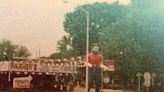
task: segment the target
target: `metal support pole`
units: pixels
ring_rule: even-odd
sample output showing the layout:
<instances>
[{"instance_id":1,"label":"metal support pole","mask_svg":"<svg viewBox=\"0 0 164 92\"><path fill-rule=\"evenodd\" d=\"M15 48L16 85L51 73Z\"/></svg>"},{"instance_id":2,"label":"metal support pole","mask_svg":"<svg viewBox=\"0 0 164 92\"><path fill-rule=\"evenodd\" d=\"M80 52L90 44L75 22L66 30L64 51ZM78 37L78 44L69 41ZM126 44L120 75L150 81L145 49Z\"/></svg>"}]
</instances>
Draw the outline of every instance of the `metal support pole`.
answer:
<instances>
[{"instance_id":1,"label":"metal support pole","mask_svg":"<svg viewBox=\"0 0 164 92\"><path fill-rule=\"evenodd\" d=\"M138 78L138 92L140 92L140 75Z\"/></svg>"},{"instance_id":2,"label":"metal support pole","mask_svg":"<svg viewBox=\"0 0 164 92\"><path fill-rule=\"evenodd\" d=\"M141 76L143 76L139 71L136 75L138 78L138 92L140 92L141 89L140 88L141 84L140 86L141 83L140 82L141 78L140 80Z\"/></svg>"},{"instance_id":3,"label":"metal support pole","mask_svg":"<svg viewBox=\"0 0 164 92\"><path fill-rule=\"evenodd\" d=\"M9 70L8 75L8 82L12 81L11 80L11 75Z\"/></svg>"},{"instance_id":4,"label":"metal support pole","mask_svg":"<svg viewBox=\"0 0 164 92\"><path fill-rule=\"evenodd\" d=\"M147 92L149 92L149 87L147 85Z\"/></svg>"},{"instance_id":5,"label":"metal support pole","mask_svg":"<svg viewBox=\"0 0 164 92\"><path fill-rule=\"evenodd\" d=\"M8 66L8 78L9 90L8 88L9 92L11 92L11 88L12 88L10 84L11 80L11 62L13 61L9 61Z\"/></svg>"},{"instance_id":6,"label":"metal support pole","mask_svg":"<svg viewBox=\"0 0 164 92\"><path fill-rule=\"evenodd\" d=\"M86 11L87 17L86 15L87 23L86 36L86 54L89 54L88 53L89 51L89 11ZM86 60L87 61L86 70L86 92L88 92L88 55L87 55Z\"/></svg>"},{"instance_id":7,"label":"metal support pole","mask_svg":"<svg viewBox=\"0 0 164 92\"><path fill-rule=\"evenodd\" d=\"M11 80L11 60L8 64L8 82L12 81Z\"/></svg>"},{"instance_id":8,"label":"metal support pole","mask_svg":"<svg viewBox=\"0 0 164 92\"><path fill-rule=\"evenodd\" d=\"M101 92L103 92L103 76L104 78L103 71L103 67L101 70ZM102 64L104 64L103 59L103 54L102 57Z\"/></svg>"}]
</instances>

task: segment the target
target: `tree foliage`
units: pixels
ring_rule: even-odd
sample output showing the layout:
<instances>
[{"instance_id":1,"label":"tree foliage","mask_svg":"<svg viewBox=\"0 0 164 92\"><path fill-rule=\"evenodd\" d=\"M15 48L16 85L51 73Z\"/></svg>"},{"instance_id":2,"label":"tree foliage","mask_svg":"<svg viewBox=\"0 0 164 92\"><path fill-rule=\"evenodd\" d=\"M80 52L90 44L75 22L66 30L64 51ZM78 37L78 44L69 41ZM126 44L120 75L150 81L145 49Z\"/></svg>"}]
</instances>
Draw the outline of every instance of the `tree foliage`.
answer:
<instances>
[{"instance_id":1,"label":"tree foliage","mask_svg":"<svg viewBox=\"0 0 164 92\"><path fill-rule=\"evenodd\" d=\"M0 44L0 59L3 60L11 60L13 56L15 51L14 51L16 47L16 46L11 43L11 41L7 40L3 40Z\"/></svg>"},{"instance_id":2,"label":"tree foliage","mask_svg":"<svg viewBox=\"0 0 164 92\"><path fill-rule=\"evenodd\" d=\"M50 57L51 58L55 59L59 58L63 58L68 57L75 56L79 55L77 53L77 51L73 51L72 44L70 36L63 36L62 40L58 41L58 48L59 52L51 54Z\"/></svg>"},{"instance_id":3,"label":"tree foliage","mask_svg":"<svg viewBox=\"0 0 164 92\"><path fill-rule=\"evenodd\" d=\"M94 43L98 43L100 42L99 37L101 34L104 28L105 27L114 22L118 20L118 18L120 18L125 14L124 10L125 12L124 8L122 9L120 9L124 6L120 6L116 3L109 5L105 3L96 3L92 5L86 5L77 7L75 11L71 13L66 14L64 24L65 31L67 32L72 39L72 45L73 51L78 51L78 54L83 55L85 54L86 44L86 23L87 25L86 16L86 12L85 12L80 8L86 9L84 10L89 11L89 46L90 46Z\"/></svg>"},{"instance_id":4,"label":"tree foliage","mask_svg":"<svg viewBox=\"0 0 164 92\"><path fill-rule=\"evenodd\" d=\"M6 60L6 61L14 59L12 58L14 57L26 57L30 56L30 52L29 51L26 47L12 44L12 42L8 40L2 40L4 41L0 42L0 60L2 61Z\"/></svg>"},{"instance_id":5,"label":"tree foliage","mask_svg":"<svg viewBox=\"0 0 164 92\"><path fill-rule=\"evenodd\" d=\"M18 46L15 51L15 56L18 57L22 57L26 58L30 56L31 54L28 49L29 48L27 48L24 46Z\"/></svg>"},{"instance_id":6,"label":"tree foliage","mask_svg":"<svg viewBox=\"0 0 164 92\"><path fill-rule=\"evenodd\" d=\"M158 2L151 3L151 0L149 3L142 1L142 5L137 5L141 3L137 3L140 1L133 2L133 6L131 6L131 9L128 9L127 15L117 21L117 22L107 26L104 30L104 34L101 38L101 42L105 42L102 49L103 49L105 57L110 59L111 58L117 59L118 60L123 61L122 64L121 69L120 69L122 73L128 73L129 76L135 76L136 72L140 71L141 72L149 71L158 73L160 72L164 72L162 66L164 65L163 60L164 60L163 56L164 52L164 39L163 35L164 35L163 29L164 29L163 25L164 23L163 19L164 17L162 13L163 10L158 6ZM120 52L121 50L124 54L120 57L116 56L114 52Z\"/></svg>"},{"instance_id":7,"label":"tree foliage","mask_svg":"<svg viewBox=\"0 0 164 92\"><path fill-rule=\"evenodd\" d=\"M73 43L71 45L73 49L72 51L76 51L80 55L84 55L86 47L86 14L81 8L85 9L85 10L89 11L90 15L89 17L90 19L89 27L90 35L89 43L90 45L94 43L99 43L100 46L105 59L115 59L120 65L118 70L121 74L129 77L134 78L137 71L144 72L148 71L158 73L164 73L164 65L163 61L164 61L163 55L164 57L164 25L163 27L164 21L164 2L160 0L132 0L131 4L124 6L117 3L110 4L104 3L97 3L90 5L90 4L77 7L73 12L66 14L64 24L65 32L67 32L72 40L68 40ZM123 51L122 55L118 54Z\"/></svg>"}]
</instances>

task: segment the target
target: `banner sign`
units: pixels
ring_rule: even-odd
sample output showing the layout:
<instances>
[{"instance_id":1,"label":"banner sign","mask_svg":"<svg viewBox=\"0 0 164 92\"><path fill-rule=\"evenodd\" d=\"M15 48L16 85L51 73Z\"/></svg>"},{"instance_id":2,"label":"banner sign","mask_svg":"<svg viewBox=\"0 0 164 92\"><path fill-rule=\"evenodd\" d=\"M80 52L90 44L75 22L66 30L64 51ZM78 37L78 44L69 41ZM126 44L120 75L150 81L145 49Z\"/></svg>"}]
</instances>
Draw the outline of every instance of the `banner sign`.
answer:
<instances>
[{"instance_id":1,"label":"banner sign","mask_svg":"<svg viewBox=\"0 0 164 92\"><path fill-rule=\"evenodd\" d=\"M30 88L31 80L34 79L30 76L28 77L18 77L13 79L13 88Z\"/></svg>"},{"instance_id":2,"label":"banner sign","mask_svg":"<svg viewBox=\"0 0 164 92\"><path fill-rule=\"evenodd\" d=\"M10 71L29 72L51 72L49 73L58 72L68 72L72 73L76 72L77 65L75 65L77 64L72 62L62 63L49 62L41 61L9 61L5 63L5 62L0 63L0 71L7 71L11 70Z\"/></svg>"},{"instance_id":3,"label":"banner sign","mask_svg":"<svg viewBox=\"0 0 164 92\"><path fill-rule=\"evenodd\" d=\"M72 72L72 73L76 72L76 65L77 67L76 63L69 62L67 63L55 63L51 62L37 61L38 62L33 61L35 62L31 61L32 62L24 61L19 61L15 62L17 61L14 61L10 62L6 62L10 65L9 70L12 71L19 71L34 72L53 72L51 73L56 72ZM2 66L1 64L0 66Z\"/></svg>"},{"instance_id":4,"label":"banner sign","mask_svg":"<svg viewBox=\"0 0 164 92\"><path fill-rule=\"evenodd\" d=\"M109 71L115 71L115 61L113 60L107 60L106 59L105 64L108 68Z\"/></svg>"},{"instance_id":5,"label":"banner sign","mask_svg":"<svg viewBox=\"0 0 164 92\"><path fill-rule=\"evenodd\" d=\"M37 63L25 62L11 62L11 70L14 71L37 71L38 66Z\"/></svg>"},{"instance_id":6,"label":"banner sign","mask_svg":"<svg viewBox=\"0 0 164 92\"><path fill-rule=\"evenodd\" d=\"M7 71L8 70L8 66L9 66L8 62L4 61L5 62L0 62L0 71Z\"/></svg>"}]
</instances>

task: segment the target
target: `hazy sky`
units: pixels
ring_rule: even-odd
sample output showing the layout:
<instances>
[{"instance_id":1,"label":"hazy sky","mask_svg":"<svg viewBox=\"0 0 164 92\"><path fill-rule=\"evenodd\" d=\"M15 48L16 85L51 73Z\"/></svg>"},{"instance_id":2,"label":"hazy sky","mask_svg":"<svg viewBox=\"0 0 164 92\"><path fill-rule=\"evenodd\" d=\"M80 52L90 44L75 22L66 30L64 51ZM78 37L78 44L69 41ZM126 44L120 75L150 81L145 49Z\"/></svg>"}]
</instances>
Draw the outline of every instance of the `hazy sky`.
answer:
<instances>
[{"instance_id":1,"label":"hazy sky","mask_svg":"<svg viewBox=\"0 0 164 92\"><path fill-rule=\"evenodd\" d=\"M89 3L93 3L97 1L102 2L106 1L110 3L115 1L117 0L68 0L68 3L63 3L63 0L0 0L0 41L2 41L2 39L6 39L11 40L13 44L16 44L20 45L25 46L29 49L32 54L32 56L35 56L38 51L40 50L41 54L41 56L48 56L52 53L56 51L57 47L57 41L61 39L61 37L65 34L63 30L63 26L64 16L67 12L71 11L76 5ZM121 0L120 4L121 3L127 3L131 0Z\"/></svg>"}]
</instances>

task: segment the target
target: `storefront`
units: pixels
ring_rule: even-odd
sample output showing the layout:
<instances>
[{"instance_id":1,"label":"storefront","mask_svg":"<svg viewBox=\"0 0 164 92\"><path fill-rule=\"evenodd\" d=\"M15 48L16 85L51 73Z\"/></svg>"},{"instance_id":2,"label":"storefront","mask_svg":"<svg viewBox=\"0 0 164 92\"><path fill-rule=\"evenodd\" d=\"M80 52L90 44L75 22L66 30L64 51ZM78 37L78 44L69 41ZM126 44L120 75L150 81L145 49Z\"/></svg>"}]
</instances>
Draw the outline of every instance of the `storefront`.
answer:
<instances>
[{"instance_id":1,"label":"storefront","mask_svg":"<svg viewBox=\"0 0 164 92\"><path fill-rule=\"evenodd\" d=\"M10 92L18 92L21 90L25 90L29 92L33 92L41 90L73 90L73 88L72 88L75 82L76 78L77 71L76 70L76 66L72 63L65 63L50 61L7 61L3 62L0 62L0 90L10 90Z\"/></svg>"}]
</instances>

